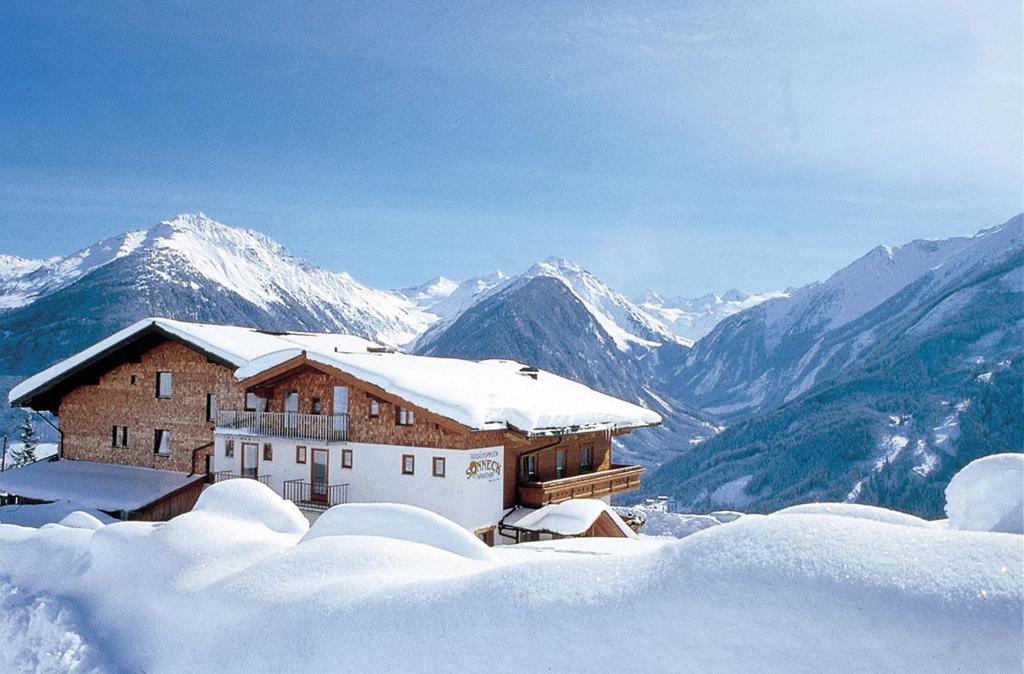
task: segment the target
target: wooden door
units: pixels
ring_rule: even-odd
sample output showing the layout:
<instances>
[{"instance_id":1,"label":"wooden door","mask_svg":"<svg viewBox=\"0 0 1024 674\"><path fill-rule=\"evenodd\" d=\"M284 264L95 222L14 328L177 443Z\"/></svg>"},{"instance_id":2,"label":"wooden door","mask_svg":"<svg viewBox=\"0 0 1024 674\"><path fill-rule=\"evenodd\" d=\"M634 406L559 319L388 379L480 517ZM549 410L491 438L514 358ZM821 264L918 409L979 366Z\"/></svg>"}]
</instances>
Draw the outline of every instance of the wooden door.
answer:
<instances>
[{"instance_id":1,"label":"wooden door","mask_svg":"<svg viewBox=\"0 0 1024 674\"><path fill-rule=\"evenodd\" d=\"M328 449L312 449L311 474L311 500L326 503L328 499L329 471Z\"/></svg>"}]
</instances>

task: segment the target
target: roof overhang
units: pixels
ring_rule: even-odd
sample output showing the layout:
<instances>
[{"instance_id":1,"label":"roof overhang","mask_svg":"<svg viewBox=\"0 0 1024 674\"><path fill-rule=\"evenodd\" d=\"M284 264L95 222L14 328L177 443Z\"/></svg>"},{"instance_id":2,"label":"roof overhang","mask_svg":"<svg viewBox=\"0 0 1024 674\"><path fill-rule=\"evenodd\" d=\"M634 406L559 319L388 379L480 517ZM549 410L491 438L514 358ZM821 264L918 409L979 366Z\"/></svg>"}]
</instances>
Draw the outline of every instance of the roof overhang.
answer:
<instances>
[{"instance_id":1,"label":"roof overhang","mask_svg":"<svg viewBox=\"0 0 1024 674\"><path fill-rule=\"evenodd\" d=\"M98 382L100 376L111 368L115 362L136 358L145 351L165 341L176 341L202 354L209 360L233 370L239 365L191 340L186 335L168 330L155 319L145 319L30 377L11 390L9 400L11 407L27 407L39 411L48 411L56 414L61 400L68 391L81 385Z\"/></svg>"}]
</instances>

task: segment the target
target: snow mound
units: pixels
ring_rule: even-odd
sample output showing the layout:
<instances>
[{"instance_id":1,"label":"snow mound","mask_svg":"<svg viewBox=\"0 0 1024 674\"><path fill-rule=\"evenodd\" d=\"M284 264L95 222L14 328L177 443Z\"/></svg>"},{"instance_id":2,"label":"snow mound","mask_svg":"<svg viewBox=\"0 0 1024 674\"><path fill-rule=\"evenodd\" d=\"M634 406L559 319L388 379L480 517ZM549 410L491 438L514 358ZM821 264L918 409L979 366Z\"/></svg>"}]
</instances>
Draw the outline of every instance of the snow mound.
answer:
<instances>
[{"instance_id":1,"label":"snow mound","mask_svg":"<svg viewBox=\"0 0 1024 674\"><path fill-rule=\"evenodd\" d=\"M1008 453L987 456L969 463L953 477L946 489L946 510L951 528L963 530L1024 534L1024 454L1012 454Z\"/></svg>"},{"instance_id":2,"label":"snow mound","mask_svg":"<svg viewBox=\"0 0 1024 674\"><path fill-rule=\"evenodd\" d=\"M96 517L86 512L80 510L76 510L63 518L58 524L66 527L91 530L99 529L106 524Z\"/></svg>"},{"instance_id":3,"label":"snow mound","mask_svg":"<svg viewBox=\"0 0 1024 674\"><path fill-rule=\"evenodd\" d=\"M201 512L224 518L262 524L273 531L286 534L304 535L309 528L308 521L295 504L280 497L270 488L256 480L236 479L214 484L204 490L191 512Z\"/></svg>"},{"instance_id":4,"label":"snow mound","mask_svg":"<svg viewBox=\"0 0 1024 674\"><path fill-rule=\"evenodd\" d=\"M73 612L59 603L42 597L29 598L13 586L0 582L0 671L82 674L106 671L101 662L100 654L79 634Z\"/></svg>"},{"instance_id":5,"label":"snow mound","mask_svg":"<svg viewBox=\"0 0 1024 674\"><path fill-rule=\"evenodd\" d=\"M859 504L845 503L809 503L789 507L778 511L772 515L828 515L854 518L896 525L915 527L930 527L931 523L921 518L911 515L878 507Z\"/></svg>"},{"instance_id":6,"label":"snow mound","mask_svg":"<svg viewBox=\"0 0 1024 674\"><path fill-rule=\"evenodd\" d=\"M418 543L442 549L460 556L481 561L492 561L494 557L489 547L462 527L431 511L409 505L384 503L345 504L332 507L320 516L302 539L303 543L320 537L337 536L364 536L389 538Z\"/></svg>"}]
</instances>

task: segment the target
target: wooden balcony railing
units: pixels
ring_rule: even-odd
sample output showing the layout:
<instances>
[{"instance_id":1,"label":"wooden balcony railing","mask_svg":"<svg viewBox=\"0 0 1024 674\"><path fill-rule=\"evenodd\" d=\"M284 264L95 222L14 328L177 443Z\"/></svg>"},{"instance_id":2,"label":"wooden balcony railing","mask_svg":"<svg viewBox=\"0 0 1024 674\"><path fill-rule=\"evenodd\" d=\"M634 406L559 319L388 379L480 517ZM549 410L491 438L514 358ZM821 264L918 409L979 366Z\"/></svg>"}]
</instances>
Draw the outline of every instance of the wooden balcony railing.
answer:
<instances>
[{"instance_id":1,"label":"wooden balcony railing","mask_svg":"<svg viewBox=\"0 0 1024 674\"><path fill-rule=\"evenodd\" d=\"M518 485L519 504L530 507L538 507L551 503L558 503L576 498L597 498L617 493L638 489L640 485L640 476L645 470L642 466L620 465L613 465L610 469L546 481L522 482Z\"/></svg>"},{"instance_id":2,"label":"wooden balcony railing","mask_svg":"<svg viewBox=\"0 0 1024 674\"><path fill-rule=\"evenodd\" d=\"M233 479L253 479L269 486L270 475L244 475L233 473L229 471L219 471L214 473L213 474L213 482L215 483Z\"/></svg>"},{"instance_id":3,"label":"wooden balcony railing","mask_svg":"<svg viewBox=\"0 0 1024 674\"><path fill-rule=\"evenodd\" d=\"M239 430L254 436L292 438L327 442L348 440L348 414L335 414L325 415L311 414L245 411L241 410L224 410L217 413L216 428Z\"/></svg>"},{"instance_id":4,"label":"wooden balcony railing","mask_svg":"<svg viewBox=\"0 0 1024 674\"><path fill-rule=\"evenodd\" d=\"M303 508L319 510L324 510L335 505L347 503L348 497L347 491L349 486L347 483L330 485L324 484L316 484L300 479L284 481L283 486L283 497L288 500Z\"/></svg>"}]
</instances>

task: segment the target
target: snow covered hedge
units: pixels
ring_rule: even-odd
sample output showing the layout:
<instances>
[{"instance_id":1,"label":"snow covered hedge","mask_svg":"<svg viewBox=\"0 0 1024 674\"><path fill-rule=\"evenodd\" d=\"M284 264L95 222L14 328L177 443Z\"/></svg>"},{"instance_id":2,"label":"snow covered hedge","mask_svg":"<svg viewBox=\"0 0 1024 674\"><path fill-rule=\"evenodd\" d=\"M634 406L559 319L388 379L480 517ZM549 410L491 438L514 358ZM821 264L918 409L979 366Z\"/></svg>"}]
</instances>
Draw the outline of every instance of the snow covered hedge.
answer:
<instances>
[{"instance_id":1,"label":"snow covered hedge","mask_svg":"<svg viewBox=\"0 0 1024 674\"><path fill-rule=\"evenodd\" d=\"M335 512L307 532L289 504L255 481L236 480L211 486L199 509L163 524L128 522L97 527L89 520L34 529L0 524L0 596L46 597L4 603L17 609L0 626L1 664L58 672L65 661L82 671L215 672L298 671L520 671L527 656L531 667L555 671L1018 671L1023 654L1020 634L1024 595L1024 547L1019 536L916 526L820 512L744 517L681 539L584 539L530 544L488 550L456 535L448 524L411 509L367 506ZM370 535L353 518L361 508L389 537ZM35 664L30 653L49 654ZM25 636L18 630L37 621Z\"/></svg>"}]
</instances>

